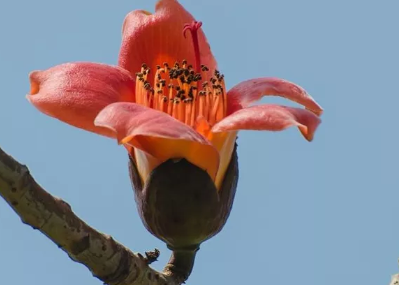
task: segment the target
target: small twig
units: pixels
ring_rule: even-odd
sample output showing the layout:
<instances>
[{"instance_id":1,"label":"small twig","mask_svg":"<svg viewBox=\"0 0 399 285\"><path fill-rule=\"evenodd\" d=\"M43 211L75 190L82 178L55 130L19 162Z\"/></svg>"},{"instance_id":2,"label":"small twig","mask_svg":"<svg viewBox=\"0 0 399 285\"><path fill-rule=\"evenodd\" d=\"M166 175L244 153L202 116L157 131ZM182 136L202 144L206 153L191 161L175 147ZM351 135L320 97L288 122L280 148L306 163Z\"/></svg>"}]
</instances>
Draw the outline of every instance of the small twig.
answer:
<instances>
[{"instance_id":1,"label":"small twig","mask_svg":"<svg viewBox=\"0 0 399 285\"><path fill-rule=\"evenodd\" d=\"M145 256L145 261L148 263L146 264L150 264L158 260L159 256L160 256L160 252L159 250L155 248L154 251L151 251L145 252L146 258Z\"/></svg>"}]
</instances>

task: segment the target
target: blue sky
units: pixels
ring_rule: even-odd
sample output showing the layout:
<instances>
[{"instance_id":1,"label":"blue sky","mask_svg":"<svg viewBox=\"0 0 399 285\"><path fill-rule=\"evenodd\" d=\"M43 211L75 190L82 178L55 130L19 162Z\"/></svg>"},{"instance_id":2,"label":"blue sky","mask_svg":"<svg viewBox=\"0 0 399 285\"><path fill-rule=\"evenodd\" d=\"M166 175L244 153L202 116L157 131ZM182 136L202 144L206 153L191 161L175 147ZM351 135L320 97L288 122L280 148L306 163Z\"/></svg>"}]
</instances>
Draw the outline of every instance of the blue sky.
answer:
<instances>
[{"instance_id":1,"label":"blue sky","mask_svg":"<svg viewBox=\"0 0 399 285\"><path fill-rule=\"evenodd\" d=\"M337 1L295 0L268 1L250 0L243 1L209 0L196 1L182 0L185 7L200 20L229 87L251 77L276 76L301 84L324 108L323 122L312 143L306 142L295 128L279 133L263 132L241 132L239 138L240 182L232 214L222 233L202 245L189 284L256 284L260 277L267 284L279 285L292 284L322 285L353 284L372 285L389 283L390 276L398 271L399 235L397 201L399 201L397 107L399 100L397 84L399 71L398 2L393 0L369 1ZM123 18L130 10L139 9L153 10L154 0L108 1L100 0L38 1L4 1L0 3L0 79L2 91L0 98L0 146L29 167L35 178L45 189L69 202L78 215L99 230L111 235L134 251L142 252L158 247L161 251L161 259L153 266L160 270L170 256L166 247L144 229L137 215L127 171L127 157L124 149L111 140L73 128L41 114L26 101L25 96L29 89L28 74L33 69L43 69L68 61L90 61L116 64ZM34 284L49 285L84 284L89 285L102 284L81 265L73 262L43 235L25 225L4 201L0 200L0 261L1 283L17 285ZM262 102L287 103L282 99L267 97Z\"/></svg>"}]
</instances>

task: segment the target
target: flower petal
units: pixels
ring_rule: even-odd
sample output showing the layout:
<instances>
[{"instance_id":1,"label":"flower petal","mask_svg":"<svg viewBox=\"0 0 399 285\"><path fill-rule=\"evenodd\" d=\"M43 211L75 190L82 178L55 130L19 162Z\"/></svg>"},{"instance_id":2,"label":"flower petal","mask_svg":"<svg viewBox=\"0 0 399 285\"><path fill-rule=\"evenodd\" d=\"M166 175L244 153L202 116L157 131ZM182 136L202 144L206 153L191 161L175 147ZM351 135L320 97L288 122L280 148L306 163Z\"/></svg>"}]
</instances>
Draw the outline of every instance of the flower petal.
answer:
<instances>
[{"instance_id":1,"label":"flower petal","mask_svg":"<svg viewBox=\"0 0 399 285\"><path fill-rule=\"evenodd\" d=\"M248 107L249 105L267 95L274 95L283 97L298 103L306 107L307 109L320 116L322 114L323 110L309 94L301 87L291 82L277 78L266 77L264 78L260 78L244 81L238 84L228 91L227 98L228 109L226 113L230 114L240 109Z\"/></svg>"},{"instance_id":2,"label":"flower petal","mask_svg":"<svg viewBox=\"0 0 399 285\"><path fill-rule=\"evenodd\" d=\"M210 132L207 137L212 143L219 152L220 161L217 175L215 179L215 184L217 189L222 189L222 185L225 177L226 172L230 163L235 146L236 141L237 137L237 131L232 131L230 132L224 132L214 133Z\"/></svg>"},{"instance_id":3,"label":"flower petal","mask_svg":"<svg viewBox=\"0 0 399 285\"><path fill-rule=\"evenodd\" d=\"M123 101L134 101L135 82L129 73L121 68L102 64L83 62L78 63L68 63L59 65L43 71L33 71L30 75L31 90L27 97L30 102L43 113L79 128L104 135L109 136L114 134L108 130L98 128L94 126L94 120L101 109L114 102Z\"/></svg>"},{"instance_id":4,"label":"flower petal","mask_svg":"<svg viewBox=\"0 0 399 285\"><path fill-rule=\"evenodd\" d=\"M171 66L177 61L187 60L189 64L195 64L194 50L190 33L186 33L187 37L183 37L183 29L185 24L190 23L194 20L193 16L188 12L175 0L161 0L157 3L155 15L146 11L140 10L133 11L127 15L124 21L122 32L123 38L119 58L119 65L133 74L140 71L142 63L146 63L154 71L157 65L162 65L165 61ZM201 28L198 32L199 44L201 56L201 64L205 64L213 71L216 67L216 62L211 52L210 47ZM152 77L155 75L153 71Z\"/></svg>"},{"instance_id":5,"label":"flower petal","mask_svg":"<svg viewBox=\"0 0 399 285\"><path fill-rule=\"evenodd\" d=\"M195 165L207 171L214 180L219 164L219 156L218 152L209 141L193 129L170 116L165 113L136 104L130 103L115 103L108 106L100 112L95 121L96 126L104 127L114 131L119 143L124 144L128 144L147 153L156 158L161 162L174 158L184 158Z\"/></svg>"},{"instance_id":6,"label":"flower petal","mask_svg":"<svg viewBox=\"0 0 399 285\"><path fill-rule=\"evenodd\" d=\"M217 189L220 190L228 167L230 163L233 151L235 147L237 132L223 132L215 133L211 131L211 126L207 120L203 116L199 116L196 121L195 126L196 131L200 133L206 137L219 152L219 168L216 177L214 181Z\"/></svg>"},{"instance_id":7,"label":"flower petal","mask_svg":"<svg viewBox=\"0 0 399 285\"><path fill-rule=\"evenodd\" d=\"M297 126L305 138L309 141L311 141L317 128L321 121L319 117L310 111L298 108L269 104L265 105L253 106L239 110L222 120L212 127L212 132L221 132L243 130L257 130L280 131L292 126Z\"/></svg>"}]
</instances>

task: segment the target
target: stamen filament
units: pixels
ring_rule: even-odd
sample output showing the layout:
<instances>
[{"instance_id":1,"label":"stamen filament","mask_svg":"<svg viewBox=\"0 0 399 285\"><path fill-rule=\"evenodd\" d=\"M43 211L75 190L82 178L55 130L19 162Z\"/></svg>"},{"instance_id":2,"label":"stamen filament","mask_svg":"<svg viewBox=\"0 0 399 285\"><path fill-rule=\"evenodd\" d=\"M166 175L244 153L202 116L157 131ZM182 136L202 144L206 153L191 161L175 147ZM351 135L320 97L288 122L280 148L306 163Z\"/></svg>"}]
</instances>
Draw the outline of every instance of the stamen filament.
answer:
<instances>
[{"instance_id":1,"label":"stamen filament","mask_svg":"<svg viewBox=\"0 0 399 285\"><path fill-rule=\"evenodd\" d=\"M199 96L199 109L198 107L199 111L198 116L201 117L205 117L204 111L205 105L205 99L203 94L202 96L202 92Z\"/></svg>"},{"instance_id":2,"label":"stamen filament","mask_svg":"<svg viewBox=\"0 0 399 285\"><path fill-rule=\"evenodd\" d=\"M178 102L176 101L179 99L174 99L173 102L172 112L171 116L175 118L177 118L177 106Z\"/></svg>"},{"instance_id":3,"label":"stamen filament","mask_svg":"<svg viewBox=\"0 0 399 285\"><path fill-rule=\"evenodd\" d=\"M169 91L168 106L167 113L170 115L172 115L172 110L173 94L173 90L171 87Z\"/></svg>"},{"instance_id":4,"label":"stamen filament","mask_svg":"<svg viewBox=\"0 0 399 285\"><path fill-rule=\"evenodd\" d=\"M181 102L178 105L178 120L184 123L185 119L184 113L185 109L185 107L183 103L184 102L179 101Z\"/></svg>"},{"instance_id":5,"label":"stamen filament","mask_svg":"<svg viewBox=\"0 0 399 285\"><path fill-rule=\"evenodd\" d=\"M192 105L190 101L190 99L186 99L185 104L186 104L185 117L185 124L190 125L191 115L191 109Z\"/></svg>"},{"instance_id":6,"label":"stamen filament","mask_svg":"<svg viewBox=\"0 0 399 285\"><path fill-rule=\"evenodd\" d=\"M220 96L216 96L215 98L215 102L212 108L212 112L211 110L209 121L208 119L210 125L214 125L216 122L216 117L217 111L219 106Z\"/></svg>"}]
</instances>

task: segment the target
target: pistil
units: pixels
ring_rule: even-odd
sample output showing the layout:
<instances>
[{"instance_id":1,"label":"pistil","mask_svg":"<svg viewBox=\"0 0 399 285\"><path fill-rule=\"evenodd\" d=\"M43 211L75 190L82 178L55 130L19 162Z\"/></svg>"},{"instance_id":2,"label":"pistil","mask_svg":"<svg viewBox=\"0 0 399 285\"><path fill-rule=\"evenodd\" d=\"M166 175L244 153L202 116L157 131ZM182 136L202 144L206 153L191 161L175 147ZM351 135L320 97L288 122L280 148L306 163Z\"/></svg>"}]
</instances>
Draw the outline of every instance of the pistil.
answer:
<instances>
[{"instance_id":1,"label":"pistil","mask_svg":"<svg viewBox=\"0 0 399 285\"><path fill-rule=\"evenodd\" d=\"M193 21L192 23L188 24L185 25L183 29L183 35L186 39L186 33L188 29L191 32L193 44L194 51L195 57L195 71L198 72L200 71L200 63L201 65L200 58L200 53L198 37L198 31L201 27L202 26L202 22Z\"/></svg>"}]
</instances>

